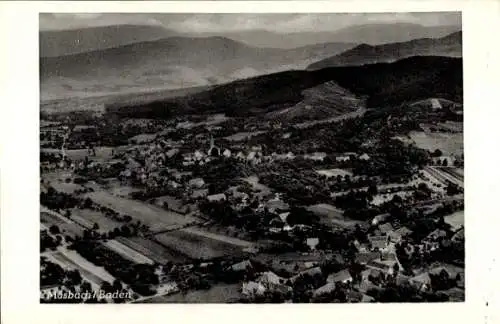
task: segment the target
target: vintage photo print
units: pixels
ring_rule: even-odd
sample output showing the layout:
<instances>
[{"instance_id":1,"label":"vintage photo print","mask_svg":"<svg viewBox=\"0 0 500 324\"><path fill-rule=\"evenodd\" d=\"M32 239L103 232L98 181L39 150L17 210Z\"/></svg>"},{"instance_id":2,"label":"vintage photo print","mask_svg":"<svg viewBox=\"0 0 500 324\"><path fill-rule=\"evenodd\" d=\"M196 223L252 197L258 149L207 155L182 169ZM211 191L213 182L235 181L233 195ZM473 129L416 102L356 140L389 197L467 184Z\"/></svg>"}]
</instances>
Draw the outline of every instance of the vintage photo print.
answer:
<instances>
[{"instance_id":1,"label":"vintage photo print","mask_svg":"<svg viewBox=\"0 0 500 324\"><path fill-rule=\"evenodd\" d=\"M494 257L488 253L497 245L491 240L489 249L478 246L495 227L479 220L495 218L488 205L477 200L495 194L494 165L496 160L481 151L496 144L491 131L495 111L488 96L494 78L491 47L482 51L485 22L496 6L477 9L465 4L399 5L381 0L379 7L361 1L358 5L333 1L261 2L136 2L72 3L6 6L3 22L20 23L13 13L26 11L26 29L2 28L9 44L4 61L9 82L4 87L9 115L1 127L10 143L2 146L2 291L13 297L1 300L10 318L32 316L43 322L66 321L165 320L198 321L202 318L277 321L288 319L302 322L326 317L348 320L395 321L413 323L424 317L441 322L479 318L492 323Z\"/></svg>"}]
</instances>

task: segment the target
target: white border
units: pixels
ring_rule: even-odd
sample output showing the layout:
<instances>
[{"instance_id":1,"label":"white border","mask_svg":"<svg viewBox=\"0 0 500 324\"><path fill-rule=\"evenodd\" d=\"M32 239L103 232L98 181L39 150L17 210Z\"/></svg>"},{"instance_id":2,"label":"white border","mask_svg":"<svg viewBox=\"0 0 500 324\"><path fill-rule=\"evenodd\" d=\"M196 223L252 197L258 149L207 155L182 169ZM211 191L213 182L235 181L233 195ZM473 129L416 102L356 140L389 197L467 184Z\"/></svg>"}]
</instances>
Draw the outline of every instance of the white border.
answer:
<instances>
[{"instance_id":1,"label":"white border","mask_svg":"<svg viewBox=\"0 0 500 324\"><path fill-rule=\"evenodd\" d=\"M1 275L2 323L83 323L190 322L209 321L238 323L297 322L324 321L331 322L412 323L437 322L464 323L495 322L493 309L498 308L495 293L499 280L493 274L498 267L493 259L498 250L498 235L490 235L497 229L498 217L488 202L493 203L500 197L497 173L498 161L496 153L499 106L494 96L499 75L498 42L500 2L493 0L461 1L370 1L252 1L230 2L221 1L203 2L195 1L173 2L124 1L106 2L0 2L0 73L2 106L0 155L1 159ZM39 186L38 155L39 104L38 57L38 12L322 12L400 12L462 11L464 50L466 191L466 303L461 304L323 305L211 305L101 305L89 306L79 305L65 306L39 305L38 300L38 234L39 222L38 199Z\"/></svg>"}]
</instances>

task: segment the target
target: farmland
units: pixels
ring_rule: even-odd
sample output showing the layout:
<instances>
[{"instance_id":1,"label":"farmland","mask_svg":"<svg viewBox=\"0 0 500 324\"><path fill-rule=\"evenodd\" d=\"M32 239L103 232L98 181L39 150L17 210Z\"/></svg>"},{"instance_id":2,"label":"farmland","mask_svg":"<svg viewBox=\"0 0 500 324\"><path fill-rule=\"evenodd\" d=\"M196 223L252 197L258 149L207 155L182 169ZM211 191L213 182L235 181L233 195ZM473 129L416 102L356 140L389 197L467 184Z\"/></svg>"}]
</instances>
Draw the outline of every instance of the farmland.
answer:
<instances>
[{"instance_id":1,"label":"farmland","mask_svg":"<svg viewBox=\"0 0 500 324\"><path fill-rule=\"evenodd\" d=\"M166 296L157 296L145 301L148 303L222 303L235 302L242 297L240 290L241 286L237 284L218 284L207 290L201 290L191 291L184 293L179 293Z\"/></svg>"},{"instance_id":2,"label":"farmland","mask_svg":"<svg viewBox=\"0 0 500 324\"><path fill-rule=\"evenodd\" d=\"M352 220L343 216L343 212L331 205L325 204L319 204L313 205L308 207L307 209L312 212L320 216L322 223L330 225L334 225L342 227L353 227L360 222Z\"/></svg>"},{"instance_id":3,"label":"farmland","mask_svg":"<svg viewBox=\"0 0 500 324\"><path fill-rule=\"evenodd\" d=\"M438 149L442 151L443 155L447 156L454 155L459 155L463 154L463 133L454 133L432 132L434 133L426 132L414 132L409 133L409 138L404 138L400 137L399 139L407 143L414 143L417 147L431 151Z\"/></svg>"},{"instance_id":4,"label":"farmland","mask_svg":"<svg viewBox=\"0 0 500 324\"><path fill-rule=\"evenodd\" d=\"M154 261L140 253L130 248L116 240L109 240L104 243L103 244L116 252L127 259L136 263L143 263L152 264L155 262Z\"/></svg>"},{"instance_id":5,"label":"farmland","mask_svg":"<svg viewBox=\"0 0 500 324\"><path fill-rule=\"evenodd\" d=\"M190 258L197 259L210 259L230 255L238 255L243 253L243 248L249 245L243 245L242 241L231 238L227 238L221 239L220 235L212 234L205 232L201 232L197 230L191 230L185 229L182 230L156 235L155 240L162 245L184 254ZM234 243L238 244L236 247Z\"/></svg>"},{"instance_id":6,"label":"farmland","mask_svg":"<svg viewBox=\"0 0 500 324\"><path fill-rule=\"evenodd\" d=\"M189 259L177 252L171 250L149 239L144 238L140 237L134 237L128 238L120 237L115 240L136 251L137 251L155 262L162 264L169 262L180 263L186 262Z\"/></svg>"},{"instance_id":7,"label":"farmland","mask_svg":"<svg viewBox=\"0 0 500 324\"><path fill-rule=\"evenodd\" d=\"M71 210L71 217L75 222L88 229L92 229L95 223L99 224L98 232L103 233L111 231L116 228L122 226L123 224L116 221L107 217L103 214L101 212L88 209L75 209L77 208Z\"/></svg>"},{"instance_id":8,"label":"farmland","mask_svg":"<svg viewBox=\"0 0 500 324\"><path fill-rule=\"evenodd\" d=\"M327 169L323 170L316 170L317 173L321 175L323 175L329 178L339 176L339 175L343 177L347 175L352 176L352 173L346 170L340 169Z\"/></svg>"},{"instance_id":9,"label":"farmland","mask_svg":"<svg viewBox=\"0 0 500 324\"><path fill-rule=\"evenodd\" d=\"M82 236L84 228L73 222L67 219L65 219L61 216L59 217L52 213L41 211L40 216L41 222L46 224L48 228L53 225L57 226L63 235L67 235L71 237Z\"/></svg>"},{"instance_id":10,"label":"farmland","mask_svg":"<svg viewBox=\"0 0 500 324\"><path fill-rule=\"evenodd\" d=\"M86 196L90 198L97 203L112 209L119 213L132 216L134 219L139 220L149 227L151 231L156 232L186 225L197 221L196 218L186 215L181 215L177 213L165 210L156 206L138 201L121 198L113 195L105 191L87 193Z\"/></svg>"},{"instance_id":11,"label":"farmland","mask_svg":"<svg viewBox=\"0 0 500 324\"><path fill-rule=\"evenodd\" d=\"M446 223L450 225L454 230L456 230L463 226L464 226L464 211L462 210L463 211L458 211L450 215L444 217Z\"/></svg>"}]
</instances>

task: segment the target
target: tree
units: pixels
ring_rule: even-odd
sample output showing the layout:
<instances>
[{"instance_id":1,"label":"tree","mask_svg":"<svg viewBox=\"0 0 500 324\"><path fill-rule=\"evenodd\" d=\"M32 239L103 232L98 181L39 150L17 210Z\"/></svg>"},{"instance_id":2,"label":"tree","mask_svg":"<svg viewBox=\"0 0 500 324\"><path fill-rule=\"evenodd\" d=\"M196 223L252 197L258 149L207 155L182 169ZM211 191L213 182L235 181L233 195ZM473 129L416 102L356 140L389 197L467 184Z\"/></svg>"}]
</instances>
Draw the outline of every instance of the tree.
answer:
<instances>
[{"instance_id":1,"label":"tree","mask_svg":"<svg viewBox=\"0 0 500 324\"><path fill-rule=\"evenodd\" d=\"M96 221L93 225L92 229L94 230L98 230L99 229L99 225Z\"/></svg>"},{"instance_id":2,"label":"tree","mask_svg":"<svg viewBox=\"0 0 500 324\"><path fill-rule=\"evenodd\" d=\"M61 233L60 232L60 231L57 225L52 225L51 227L50 225L49 232L54 235Z\"/></svg>"},{"instance_id":3,"label":"tree","mask_svg":"<svg viewBox=\"0 0 500 324\"><path fill-rule=\"evenodd\" d=\"M443 159L442 166L444 167L448 166L448 161L445 157L445 159Z\"/></svg>"}]
</instances>

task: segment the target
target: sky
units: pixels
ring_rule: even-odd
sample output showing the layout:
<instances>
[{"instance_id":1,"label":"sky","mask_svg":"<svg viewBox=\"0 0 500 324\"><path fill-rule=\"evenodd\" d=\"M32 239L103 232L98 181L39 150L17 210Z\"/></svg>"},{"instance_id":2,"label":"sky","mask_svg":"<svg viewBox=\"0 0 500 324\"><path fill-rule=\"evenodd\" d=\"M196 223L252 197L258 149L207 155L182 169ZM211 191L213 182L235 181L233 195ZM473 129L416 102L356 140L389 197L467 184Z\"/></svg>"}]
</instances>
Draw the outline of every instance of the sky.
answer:
<instances>
[{"instance_id":1,"label":"sky","mask_svg":"<svg viewBox=\"0 0 500 324\"><path fill-rule=\"evenodd\" d=\"M461 14L456 12L409 13L332 13L310 14L174 14L136 13L51 13L39 14L40 30L55 30L123 24L156 25L183 32L216 32L266 30L281 33L317 31L333 31L353 25L377 23L414 23L426 26L455 25L461 25Z\"/></svg>"}]
</instances>

